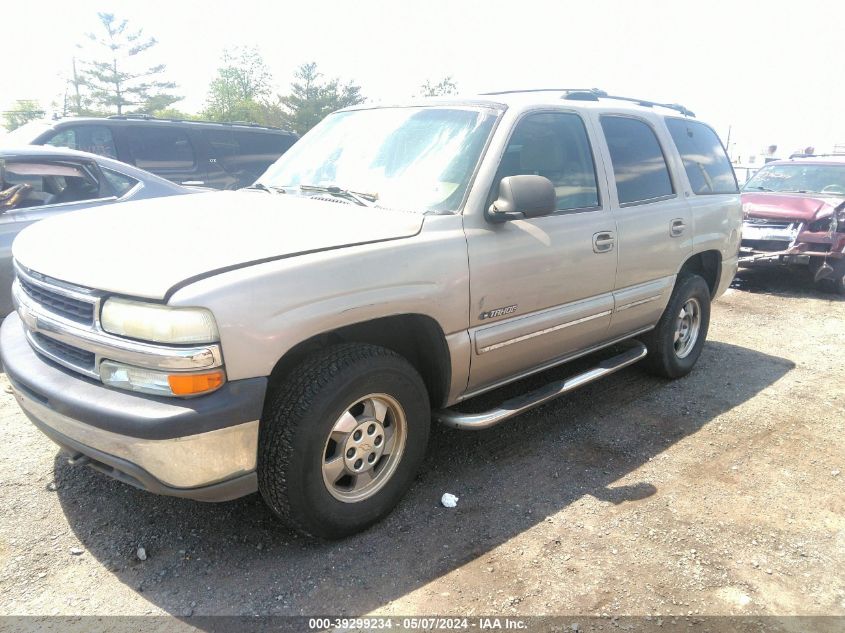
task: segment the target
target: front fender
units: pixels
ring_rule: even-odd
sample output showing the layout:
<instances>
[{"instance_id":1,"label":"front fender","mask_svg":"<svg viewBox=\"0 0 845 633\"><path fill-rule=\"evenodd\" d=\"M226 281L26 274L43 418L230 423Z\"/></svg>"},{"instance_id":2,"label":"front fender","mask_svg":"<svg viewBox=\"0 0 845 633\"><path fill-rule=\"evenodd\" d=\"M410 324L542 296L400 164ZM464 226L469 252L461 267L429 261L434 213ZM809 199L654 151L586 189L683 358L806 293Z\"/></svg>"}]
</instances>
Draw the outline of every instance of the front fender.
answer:
<instances>
[{"instance_id":1,"label":"front fender","mask_svg":"<svg viewBox=\"0 0 845 633\"><path fill-rule=\"evenodd\" d=\"M465 240L460 216L426 217L425 230L412 238L338 249L269 262L223 273L196 282L178 290L168 302L172 305L190 305L208 307L217 319L227 374L230 380L269 375L278 360L298 343L342 327L383 317L405 314L420 314L432 318L447 335L466 330L468 322L468 269Z\"/></svg>"}]
</instances>

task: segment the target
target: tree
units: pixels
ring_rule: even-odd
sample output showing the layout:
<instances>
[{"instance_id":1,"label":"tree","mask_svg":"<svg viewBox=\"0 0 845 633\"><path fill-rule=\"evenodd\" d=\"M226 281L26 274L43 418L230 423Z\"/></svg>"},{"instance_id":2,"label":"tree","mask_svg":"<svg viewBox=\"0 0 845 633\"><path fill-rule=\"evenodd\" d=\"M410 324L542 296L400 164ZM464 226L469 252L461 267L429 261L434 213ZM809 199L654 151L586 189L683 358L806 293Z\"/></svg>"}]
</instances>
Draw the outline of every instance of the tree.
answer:
<instances>
[{"instance_id":1,"label":"tree","mask_svg":"<svg viewBox=\"0 0 845 633\"><path fill-rule=\"evenodd\" d=\"M121 115L127 107L134 107L134 111L142 113L167 107L183 98L167 92L177 87L175 83L156 79L166 71L166 66L162 64L138 68L137 57L157 44L157 39L143 35L143 29L129 30L127 19L118 20L114 14L99 12L98 16L105 33L102 37L92 33L86 35L93 44L95 59L85 62L81 73L83 85L88 88L93 104Z\"/></svg>"},{"instance_id":2,"label":"tree","mask_svg":"<svg viewBox=\"0 0 845 633\"><path fill-rule=\"evenodd\" d=\"M218 68L216 76L210 84L204 114L206 118L218 121L254 121L260 114L262 104L269 94L272 76L265 66L263 58L256 47L236 47L232 49L225 49L222 56L222 65Z\"/></svg>"},{"instance_id":3,"label":"tree","mask_svg":"<svg viewBox=\"0 0 845 633\"><path fill-rule=\"evenodd\" d=\"M457 86L451 76L446 76L438 84L432 84L430 80L427 79L420 87L420 95L425 97L442 96L457 94Z\"/></svg>"},{"instance_id":4,"label":"tree","mask_svg":"<svg viewBox=\"0 0 845 633\"><path fill-rule=\"evenodd\" d=\"M291 86L291 93L278 99L279 104L284 110L283 123L298 134L304 134L317 124L328 114L337 109L361 103L365 100L360 91L360 87L350 82L341 85L339 78L325 82L321 81L322 74L317 71L317 64L312 62L300 65L295 75L296 79Z\"/></svg>"},{"instance_id":5,"label":"tree","mask_svg":"<svg viewBox=\"0 0 845 633\"><path fill-rule=\"evenodd\" d=\"M7 131L15 130L30 121L45 117L46 112L40 108L39 102L32 100L17 100L14 109L3 112L4 125Z\"/></svg>"}]
</instances>

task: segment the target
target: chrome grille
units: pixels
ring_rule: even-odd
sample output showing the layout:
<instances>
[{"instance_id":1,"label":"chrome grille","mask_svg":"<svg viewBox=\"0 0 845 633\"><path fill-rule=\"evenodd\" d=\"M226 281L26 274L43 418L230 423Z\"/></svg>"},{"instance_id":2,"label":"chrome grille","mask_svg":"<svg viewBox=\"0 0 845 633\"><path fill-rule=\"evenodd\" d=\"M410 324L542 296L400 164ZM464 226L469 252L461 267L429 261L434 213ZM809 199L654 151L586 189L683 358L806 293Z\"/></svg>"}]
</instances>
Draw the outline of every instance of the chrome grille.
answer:
<instances>
[{"instance_id":1,"label":"chrome grille","mask_svg":"<svg viewBox=\"0 0 845 633\"><path fill-rule=\"evenodd\" d=\"M94 303L82 301L54 291L42 286L32 283L23 276L19 274L18 282L25 293L34 300L52 312L67 319L81 324L92 325L94 321Z\"/></svg>"},{"instance_id":2,"label":"chrome grille","mask_svg":"<svg viewBox=\"0 0 845 633\"><path fill-rule=\"evenodd\" d=\"M36 332L31 334L36 350L40 351L49 357L64 364L70 364L77 368L90 372L94 372L95 362L95 354L93 353L48 337Z\"/></svg>"},{"instance_id":3,"label":"chrome grille","mask_svg":"<svg viewBox=\"0 0 845 633\"><path fill-rule=\"evenodd\" d=\"M99 322L99 307L105 299L105 293L51 278L14 263L16 278L12 286L12 296L29 344L36 352L60 365L94 379L99 379L99 363L104 359L131 366L162 371L189 372L223 366L219 342L195 346L181 345L166 345L123 338L104 331Z\"/></svg>"},{"instance_id":4,"label":"chrome grille","mask_svg":"<svg viewBox=\"0 0 845 633\"><path fill-rule=\"evenodd\" d=\"M760 218L748 218L743 222L747 225L753 227L764 227L768 229L788 229L794 225L798 225L796 222L786 221L778 219Z\"/></svg>"}]
</instances>

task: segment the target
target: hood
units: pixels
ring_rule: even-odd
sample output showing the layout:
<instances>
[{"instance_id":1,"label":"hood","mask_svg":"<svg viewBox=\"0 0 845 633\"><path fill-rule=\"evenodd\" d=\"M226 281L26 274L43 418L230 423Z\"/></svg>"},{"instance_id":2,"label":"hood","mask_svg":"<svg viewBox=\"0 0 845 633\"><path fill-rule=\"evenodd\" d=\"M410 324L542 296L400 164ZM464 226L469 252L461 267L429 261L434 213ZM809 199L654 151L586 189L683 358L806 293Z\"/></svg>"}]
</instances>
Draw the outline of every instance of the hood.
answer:
<instances>
[{"instance_id":1,"label":"hood","mask_svg":"<svg viewBox=\"0 0 845 633\"><path fill-rule=\"evenodd\" d=\"M191 278L253 263L323 250L413 236L420 231L424 217L419 214L264 192L242 191L238 192L218 192L153 199L105 206L66 214L40 222L22 231L13 243L13 255L23 266L47 276L81 286L137 297L164 299L173 286Z\"/></svg>"},{"instance_id":2,"label":"hood","mask_svg":"<svg viewBox=\"0 0 845 633\"><path fill-rule=\"evenodd\" d=\"M836 207L843 203L843 198L768 192L756 192L752 193L742 193L742 204L745 217L793 220L804 222L808 222L831 214Z\"/></svg>"}]
</instances>

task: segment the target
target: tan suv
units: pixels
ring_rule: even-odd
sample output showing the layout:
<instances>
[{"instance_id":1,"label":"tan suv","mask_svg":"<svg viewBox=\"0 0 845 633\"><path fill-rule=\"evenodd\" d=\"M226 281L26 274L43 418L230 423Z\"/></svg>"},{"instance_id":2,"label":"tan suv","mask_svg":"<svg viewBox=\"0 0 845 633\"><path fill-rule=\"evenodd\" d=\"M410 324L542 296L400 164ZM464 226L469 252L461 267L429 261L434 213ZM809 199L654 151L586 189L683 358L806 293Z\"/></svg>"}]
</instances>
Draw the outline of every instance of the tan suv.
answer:
<instances>
[{"instance_id":1,"label":"tan suv","mask_svg":"<svg viewBox=\"0 0 845 633\"><path fill-rule=\"evenodd\" d=\"M399 107L354 107L330 115L274 164L250 190L168 198L79 212L40 223L22 232L14 244L16 313L3 322L0 344L6 371L24 413L78 462L153 492L217 502L257 491L284 522L304 532L334 539L362 529L385 516L405 494L424 456L432 417L458 429L483 429L641 359L650 370L669 378L688 374L698 358L707 334L711 301L727 288L736 270L742 210L734 174L717 135L684 108L578 90L543 90L417 102ZM481 413L465 414L453 407L478 394L602 348L612 349L594 368Z\"/></svg>"}]
</instances>

